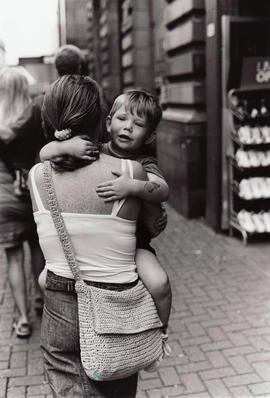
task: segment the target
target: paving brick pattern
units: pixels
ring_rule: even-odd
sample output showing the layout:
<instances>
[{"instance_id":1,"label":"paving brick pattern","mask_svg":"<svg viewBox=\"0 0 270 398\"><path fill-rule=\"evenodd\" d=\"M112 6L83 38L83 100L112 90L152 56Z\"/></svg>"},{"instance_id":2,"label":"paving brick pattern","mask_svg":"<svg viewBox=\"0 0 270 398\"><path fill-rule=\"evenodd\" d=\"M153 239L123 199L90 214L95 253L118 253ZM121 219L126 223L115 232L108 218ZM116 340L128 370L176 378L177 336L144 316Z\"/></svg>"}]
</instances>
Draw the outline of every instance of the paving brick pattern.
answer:
<instances>
[{"instance_id":1,"label":"paving brick pattern","mask_svg":"<svg viewBox=\"0 0 270 398\"><path fill-rule=\"evenodd\" d=\"M141 372L137 398L229 398L270 397L270 249L268 244L253 243L244 248L240 240L215 233L206 226L203 220L186 220L168 206L169 223L165 232L154 241L160 261L167 270L171 280L173 293L173 307L169 330L172 355L164 360L159 370L153 373ZM5 262L2 255L0 262L0 398L52 398L50 390L44 378L41 355L39 347L40 320L32 310L31 317L34 324L34 332L28 340L17 339L12 333L12 320L14 316L14 303L7 283ZM33 285L29 274L28 281L30 298L33 302Z\"/></svg>"}]
</instances>

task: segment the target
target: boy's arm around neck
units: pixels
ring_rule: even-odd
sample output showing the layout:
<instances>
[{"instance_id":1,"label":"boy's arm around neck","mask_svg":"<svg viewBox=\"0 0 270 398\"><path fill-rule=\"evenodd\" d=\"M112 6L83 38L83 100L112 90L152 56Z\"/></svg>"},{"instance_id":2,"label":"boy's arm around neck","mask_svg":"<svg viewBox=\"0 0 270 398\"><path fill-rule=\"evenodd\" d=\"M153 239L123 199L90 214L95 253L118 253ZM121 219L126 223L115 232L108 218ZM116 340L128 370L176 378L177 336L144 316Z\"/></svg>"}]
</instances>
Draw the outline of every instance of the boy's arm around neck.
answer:
<instances>
[{"instance_id":1,"label":"boy's arm around neck","mask_svg":"<svg viewBox=\"0 0 270 398\"><path fill-rule=\"evenodd\" d=\"M51 160L53 161L60 157L67 155L75 157L80 159L92 161L97 159L98 150L95 145L91 142L87 136L81 135L83 136L76 136L72 138L63 141L59 141L55 140L47 144L41 149L40 154L40 159L42 163L46 160Z\"/></svg>"},{"instance_id":2,"label":"boy's arm around neck","mask_svg":"<svg viewBox=\"0 0 270 398\"><path fill-rule=\"evenodd\" d=\"M59 157L60 157L68 153L66 146L66 143L64 142L52 141L44 146L41 150L39 155L40 157L41 162L43 162L47 160L55 160Z\"/></svg>"}]
</instances>

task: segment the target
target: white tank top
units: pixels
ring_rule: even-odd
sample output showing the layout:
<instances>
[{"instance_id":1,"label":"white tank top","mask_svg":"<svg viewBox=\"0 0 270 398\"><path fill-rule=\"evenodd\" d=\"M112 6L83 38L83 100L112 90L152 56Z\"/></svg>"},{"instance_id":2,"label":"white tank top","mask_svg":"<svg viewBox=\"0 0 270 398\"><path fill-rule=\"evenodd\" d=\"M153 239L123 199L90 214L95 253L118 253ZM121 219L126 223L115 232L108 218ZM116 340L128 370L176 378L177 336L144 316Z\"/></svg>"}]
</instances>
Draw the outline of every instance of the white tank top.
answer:
<instances>
[{"instance_id":1,"label":"white tank top","mask_svg":"<svg viewBox=\"0 0 270 398\"><path fill-rule=\"evenodd\" d=\"M87 280L112 283L127 283L135 281L138 276L136 272L135 256L136 246L136 220L127 220L117 216L124 202L124 200L114 202L111 214L107 215L101 214L61 213L65 222L67 230L71 238L74 249L76 259L79 265L83 279ZM30 170L30 176L33 192L38 210L34 214L40 245L44 255L46 262L45 268L60 276L68 278L73 278L70 268L66 261L64 253L49 210L45 208L40 197L35 180L35 171L41 164L37 164ZM133 174L132 163L128 160L121 159L121 168L123 172L128 164L130 176L133 179Z\"/></svg>"}]
</instances>

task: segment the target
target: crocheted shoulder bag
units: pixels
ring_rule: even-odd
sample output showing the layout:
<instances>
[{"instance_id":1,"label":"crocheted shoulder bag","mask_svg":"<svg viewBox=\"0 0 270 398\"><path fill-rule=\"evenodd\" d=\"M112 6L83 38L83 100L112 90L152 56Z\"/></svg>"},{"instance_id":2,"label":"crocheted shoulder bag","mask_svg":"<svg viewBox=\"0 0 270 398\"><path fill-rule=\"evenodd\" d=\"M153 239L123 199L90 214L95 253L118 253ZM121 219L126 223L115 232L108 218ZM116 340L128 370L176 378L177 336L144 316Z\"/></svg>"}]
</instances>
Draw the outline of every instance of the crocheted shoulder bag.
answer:
<instances>
[{"instance_id":1,"label":"crocheted shoulder bag","mask_svg":"<svg viewBox=\"0 0 270 398\"><path fill-rule=\"evenodd\" d=\"M68 263L75 279L75 288L78 300L78 307L80 342L81 360L85 371L89 378L102 381L119 379L127 377L143 369L151 371L155 368L155 364L160 362L164 355L161 329L162 324L158 316L155 304L150 294L140 280L135 286L123 291L107 290L88 285L82 280L79 267L76 260L71 240L64 223L57 200L53 183L50 163L45 161L43 173L44 184L48 205Z\"/></svg>"}]
</instances>

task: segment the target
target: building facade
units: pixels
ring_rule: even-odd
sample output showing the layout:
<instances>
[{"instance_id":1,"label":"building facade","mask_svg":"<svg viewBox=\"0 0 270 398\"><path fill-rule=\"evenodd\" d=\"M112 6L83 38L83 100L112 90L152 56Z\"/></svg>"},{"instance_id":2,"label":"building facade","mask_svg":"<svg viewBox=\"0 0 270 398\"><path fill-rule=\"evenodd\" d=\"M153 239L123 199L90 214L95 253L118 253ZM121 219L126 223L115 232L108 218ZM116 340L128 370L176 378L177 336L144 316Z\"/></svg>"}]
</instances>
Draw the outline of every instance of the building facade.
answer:
<instances>
[{"instance_id":1,"label":"building facade","mask_svg":"<svg viewBox=\"0 0 270 398\"><path fill-rule=\"evenodd\" d=\"M113 101L116 95L132 87L144 87L159 95L164 108L163 120L158 130L157 153L160 166L170 186L170 202L179 211L187 217L197 217L204 214L205 202L205 151L206 119L204 86L205 74L205 33L205 8L203 0L148 1L142 0L92 0L87 2L89 73L101 83L109 104Z\"/></svg>"},{"instance_id":2,"label":"building facade","mask_svg":"<svg viewBox=\"0 0 270 398\"><path fill-rule=\"evenodd\" d=\"M261 0L259 4L251 0L83 0L77 8L81 8L77 21L86 28L85 33L89 72L102 86L109 105L118 94L132 87L144 87L159 95L164 108L163 119L158 129L157 154L159 164L170 187L170 203L182 214L187 217L205 216L207 223L216 230L221 228L222 191L221 186L222 174L222 81L223 68L221 52L222 34L221 20L223 15L270 17L269 0ZM67 14L71 16L71 1L67 1ZM73 38L67 34L68 42L79 45ZM73 15L73 31L75 31L75 19Z\"/></svg>"}]
</instances>

